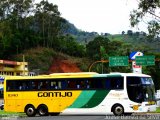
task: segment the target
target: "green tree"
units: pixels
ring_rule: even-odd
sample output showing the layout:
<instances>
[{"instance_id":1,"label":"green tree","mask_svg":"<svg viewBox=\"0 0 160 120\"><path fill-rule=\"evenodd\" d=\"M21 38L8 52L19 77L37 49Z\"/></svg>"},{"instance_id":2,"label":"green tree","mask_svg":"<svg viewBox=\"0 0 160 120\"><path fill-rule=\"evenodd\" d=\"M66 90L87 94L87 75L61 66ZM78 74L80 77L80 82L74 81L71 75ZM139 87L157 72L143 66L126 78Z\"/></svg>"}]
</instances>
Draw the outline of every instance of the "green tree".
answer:
<instances>
[{"instance_id":1,"label":"green tree","mask_svg":"<svg viewBox=\"0 0 160 120\"><path fill-rule=\"evenodd\" d=\"M160 1L158 0L139 0L138 7L138 9L137 10L133 10L131 14L130 15L130 21L132 26L134 26L138 24L138 23L142 21L146 21L146 18L144 17L148 16L152 18L152 20L148 22L147 20L148 28L148 30L151 36L155 36L160 34L160 18L159 13L160 5Z\"/></svg>"},{"instance_id":2,"label":"green tree","mask_svg":"<svg viewBox=\"0 0 160 120\"><path fill-rule=\"evenodd\" d=\"M22 50L26 48L26 40L31 41L28 37L29 35L25 33L31 28L31 20L30 20L26 18L31 18L30 15L32 13L33 5L33 1L31 0L1 0L0 3L0 33L1 33L0 37L1 45L0 45L4 52L2 57L6 57L4 56L7 52L7 56L9 56L9 54L15 54ZM11 50L12 52L12 53L10 52Z\"/></svg>"},{"instance_id":3,"label":"green tree","mask_svg":"<svg viewBox=\"0 0 160 120\"><path fill-rule=\"evenodd\" d=\"M2 58L4 58L9 55L6 54L7 52L9 54L10 52L9 51L11 44L11 40L13 36L11 29L9 25L8 21L3 22L5 21L0 21L0 51L1 49L0 56Z\"/></svg>"},{"instance_id":4,"label":"green tree","mask_svg":"<svg viewBox=\"0 0 160 120\"><path fill-rule=\"evenodd\" d=\"M42 0L39 4L34 5L34 0L1 0L0 3L0 43L1 51L2 51L6 52L0 54L2 57L7 51L11 51L12 49L12 54L15 54L21 52L26 49L39 46L51 47L53 48L57 45L56 41L61 27L60 25L63 20L62 19L58 10L58 6L54 5L46 0Z\"/></svg>"},{"instance_id":5,"label":"green tree","mask_svg":"<svg viewBox=\"0 0 160 120\"><path fill-rule=\"evenodd\" d=\"M96 37L93 41L91 41L86 45L86 49L87 55L91 58L95 59L96 60L100 60L101 58L100 47L103 46L107 52L109 48L109 42L110 42L108 38L100 36Z\"/></svg>"},{"instance_id":6,"label":"green tree","mask_svg":"<svg viewBox=\"0 0 160 120\"><path fill-rule=\"evenodd\" d=\"M102 46L100 46L100 50L101 60L107 60L108 58L107 52L106 51L104 47Z\"/></svg>"},{"instance_id":7,"label":"green tree","mask_svg":"<svg viewBox=\"0 0 160 120\"><path fill-rule=\"evenodd\" d=\"M31 7L32 9L33 7L33 1L31 0L1 0L0 3L1 8L0 9L0 16L1 20L5 20L7 19L11 21L12 22L11 24L14 29L16 28L17 29L23 29L24 27L24 20L32 11Z\"/></svg>"},{"instance_id":8,"label":"green tree","mask_svg":"<svg viewBox=\"0 0 160 120\"><path fill-rule=\"evenodd\" d=\"M43 46L51 47L55 46L53 45L54 43L54 38L55 40L60 30L60 26L61 22L60 13L58 10L58 6L48 2L47 0L42 0L41 2L36 5L36 9L35 16L38 28L39 28L38 30L41 35L42 35L43 41Z\"/></svg>"},{"instance_id":9,"label":"green tree","mask_svg":"<svg viewBox=\"0 0 160 120\"><path fill-rule=\"evenodd\" d=\"M77 42L75 38L72 36L68 34L67 35L59 36L59 39L56 41L57 45L55 49L58 51L65 53L69 54L68 55L81 57L85 56L85 47Z\"/></svg>"}]
</instances>

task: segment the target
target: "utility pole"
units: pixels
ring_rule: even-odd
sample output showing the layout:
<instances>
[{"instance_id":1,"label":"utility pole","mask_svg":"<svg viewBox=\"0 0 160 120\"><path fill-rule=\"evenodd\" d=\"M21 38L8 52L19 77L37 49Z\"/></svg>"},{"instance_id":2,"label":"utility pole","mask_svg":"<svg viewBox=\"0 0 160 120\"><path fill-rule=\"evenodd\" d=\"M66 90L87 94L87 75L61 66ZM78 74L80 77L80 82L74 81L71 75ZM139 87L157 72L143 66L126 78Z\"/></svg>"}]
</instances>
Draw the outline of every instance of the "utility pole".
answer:
<instances>
[{"instance_id":1,"label":"utility pole","mask_svg":"<svg viewBox=\"0 0 160 120\"><path fill-rule=\"evenodd\" d=\"M23 54L23 76L25 76L25 56Z\"/></svg>"}]
</instances>

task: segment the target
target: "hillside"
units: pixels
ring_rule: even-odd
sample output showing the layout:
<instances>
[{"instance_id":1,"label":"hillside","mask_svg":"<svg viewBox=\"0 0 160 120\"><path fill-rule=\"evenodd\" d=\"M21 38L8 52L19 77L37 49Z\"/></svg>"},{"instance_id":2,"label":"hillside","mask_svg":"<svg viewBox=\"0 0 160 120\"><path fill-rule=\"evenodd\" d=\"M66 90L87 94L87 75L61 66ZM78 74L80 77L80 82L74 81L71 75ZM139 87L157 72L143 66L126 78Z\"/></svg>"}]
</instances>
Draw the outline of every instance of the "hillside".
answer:
<instances>
[{"instance_id":1,"label":"hillside","mask_svg":"<svg viewBox=\"0 0 160 120\"><path fill-rule=\"evenodd\" d=\"M71 61L67 60L55 59L52 64L51 67L50 67L48 72L50 73L48 74L55 73L62 73L77 72L81 72L80 68L77 68L79 67L75 64L77 63L72 63Z\"/></svg>"},{"instance_id":2,"label":"hillside","mask_svg":"<svg viewBox=\"0 0 160 120\"><path fill-rule=\"evenodd\" d=\"M74 37L79 43L86 44L87 42L92 40L99 35L97 32L88 32L78 29L76 26L65 19L65 22L63 22L61 28L62 28L61 31L63 35L67 35L68 34Z\"/></svg>"},{"instance_id":3,"label":"hillside","mask_svg":"<svg viewBox=\"0 0 160 120\"><path fill-rule=\"evenodd\" d=\"M25 62L26 60L29 64L29 71L35 72L38 74L43 74L58 73L69 72L73 72L88 71L88 66L94 61L89 60L86 58L84 58L72 57L63 53L53 51L55 50L48 48L37 47L39 48L35 48L28 50L27 49L24 53L13 56L12 57L13 60L19 61L23 61L23 54L25 57Z\"/></svg>"},{"instance_id":4,"label":"hillside","mask_svg":"<svg viewBox=\"0 0 160 120\"><path fill-rule=\"evenodd\" d=\"M122 30L122 34L112 34L105 32L107 33L101 33L101 35L100 35L96 32L88 32L80 30L74 26L75 25L66 20L63 24L62 30L64 35L68 34L74 37L79 43L84 44L84 45L89 43L89 42L94 40L94 38L100 36L107 37L109 40L114 41L123 41L124 43L131 44L137 48L134 49L140 49L140 50L147 47L149 49L152 51L156 52L160 52L160 37L153 38L148 36L147 35L145 32L141 31L142 32L133 31L129 30L125 32L123 31Z\"/></svg>"},{"instance_id":5,"label":"hillside","mask_svg":"<svg viewBox=\"0 0 160 120\"><path fill-rule=\"evenodd\" d=\"M148 50L150 50L150 52L160 52L160 37L155 38L151 38L145 34L136 34L137 32L134 33L134 34L130 35L126 34L122 34L108 35L107 37L112 41L123 41L125 43L130 44L134 47L132 48L136 50L141 50L143 51L147 49Z\"/></svg>"}]
</instances>

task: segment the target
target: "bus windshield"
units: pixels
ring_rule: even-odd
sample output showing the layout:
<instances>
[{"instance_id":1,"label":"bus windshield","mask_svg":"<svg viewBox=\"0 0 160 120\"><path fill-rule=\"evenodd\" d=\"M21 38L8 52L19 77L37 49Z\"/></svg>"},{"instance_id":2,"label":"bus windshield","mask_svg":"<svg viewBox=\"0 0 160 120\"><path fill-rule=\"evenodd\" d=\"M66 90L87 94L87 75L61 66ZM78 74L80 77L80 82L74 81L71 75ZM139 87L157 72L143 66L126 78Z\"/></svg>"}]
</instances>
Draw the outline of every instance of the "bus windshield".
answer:
<instances>
[{"instance_id":1,"label":"bus windshield","mask_svg":"<svg viewBox=\"0 0 160 120\"><path fill-rule=\"evenodd\" d=\"M151 77L127 77L127 91L129 99L135 102L141 103L145 101L151 101L155 99L155 95L154 97L155 91L153 81Z\"/></svg>"},{"instance_id":2,"label":"bus windshield","mask_svg":"<svg viewBox=\"0 0 160 120\"><path fill-rule=\"evenodd\" d=\"M142 86L142 90L144 98L144 101L148 101L153 100L155 99L155 95L154 97L155 91L154 86L152 78L148 77L143 77L142 79L141 77Z\"/></svg>"}]
</instances>

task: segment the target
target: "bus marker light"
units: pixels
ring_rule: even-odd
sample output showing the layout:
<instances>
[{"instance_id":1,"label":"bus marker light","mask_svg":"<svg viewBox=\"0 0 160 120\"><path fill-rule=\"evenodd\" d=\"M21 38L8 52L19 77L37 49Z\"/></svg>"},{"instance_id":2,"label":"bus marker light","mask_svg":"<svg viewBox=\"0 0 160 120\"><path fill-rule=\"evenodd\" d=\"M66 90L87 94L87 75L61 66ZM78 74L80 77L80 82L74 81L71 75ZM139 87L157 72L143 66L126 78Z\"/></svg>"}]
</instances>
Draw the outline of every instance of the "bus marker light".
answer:
<instances>
[{"instance_id":1,"label":"bus marker light","mask_svg":"<svg viewBox=\"0 0 160 120\"><path fill-rule=\"evenodd\" d=\"M133 110L138 110L139 106L137 105L133 105Z\"/></svg>"}]
</instances>

